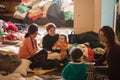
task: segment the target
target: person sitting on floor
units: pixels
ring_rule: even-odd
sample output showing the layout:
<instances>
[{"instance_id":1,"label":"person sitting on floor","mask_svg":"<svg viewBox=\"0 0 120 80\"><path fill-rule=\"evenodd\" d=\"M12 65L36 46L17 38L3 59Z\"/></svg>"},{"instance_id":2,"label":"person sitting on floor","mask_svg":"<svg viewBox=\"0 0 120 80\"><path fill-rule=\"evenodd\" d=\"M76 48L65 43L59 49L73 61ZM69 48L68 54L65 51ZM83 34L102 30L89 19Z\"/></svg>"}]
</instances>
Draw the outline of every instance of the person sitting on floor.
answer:
<instances>
[{"instance_id":1,"label":"person sitting on floor","mask_svg":"<svg viewBox=\"0 0 120 80\"><path fill-rule=\"evenodd\" d=\"M59 34L56 33L56 25L53 23L48 23L45 25L47 33L43 38L42 43L42 47L47 50L48 54L54 53L53 52L52 48L53 46L56 42L57 40L58 42ZM50 66L52 62L55 64L52 65L60 67L59 66L62 61L63 64L67 64L68 62L68 60L66 58L61 61L60 61L56 59L49 59L48 57L48 59L51 63L50 62ZM54 63L54 62L55 62L56 63Z\"/></svg>"},{"instance_id":2,"label":"person sitting on floor","mask_svg":"<svg viewBox=\"0 0 120 80\"><path fill-rule=\"evenodd\" d=\"M81 49L79 48L75 48L71 51L70 55L72 59L72 62L69 62L65 67L62 72L62 77L66 80L86 80L86 79L87 65L83 62L82 61L83 53Z\"/></svg>"},{"instance_id":3,"label":"person sitting on floor","mask_svg":"<svg viewBox=\"0 0 120 80\"><path fill-rule=\"evenodd\" d=\"M95 63L95 66L99 66L100 65L101 66L105 64L102 64L106 61L107 61L108 69L108 73L107 73L109 80L120 80L120 73L119 75L120 69L120 43L118 42L116 41L118 41L116 37L115 33L111 26L106 26L108 25L104 26L99 30L99 35L100 39L105 45L105 53L98 59L97 60Z\"/></svg>"},{"instance_id":4,"label":"person sitting on floor","mask_svg":"<svg viewBox=\"0 0 120 80\"><path fill-rule=\"evenodd\" d=\"M48 52L51 52L52 51L52 47L57 40L58 40L59 34L56 33L56 25L52 23L48 23L45 25L47 33L43 38L42 43L43 48L47 49Z\"/></svg>"},{"instance_id":5,"label":"person sitting on floor","mask_svg":"<svg viewBox=\"0 0 120 80\"><path fill-rule=\"evenodd\" d=\"M38 46L37 45L37 41L35 39L38 33L38 25L36 24L31 24L28 29L28 33L25 34L25 39L24 39L22 44L19 49L19 52L20 58L25 59L27 59L31 61L32 63L31 62L30 67L31 69L40 67L41 66L43 65L41 64L45 64L47 60L47 54L48 56L46 49L39 50Z\"/></svg>"}]
</instances>

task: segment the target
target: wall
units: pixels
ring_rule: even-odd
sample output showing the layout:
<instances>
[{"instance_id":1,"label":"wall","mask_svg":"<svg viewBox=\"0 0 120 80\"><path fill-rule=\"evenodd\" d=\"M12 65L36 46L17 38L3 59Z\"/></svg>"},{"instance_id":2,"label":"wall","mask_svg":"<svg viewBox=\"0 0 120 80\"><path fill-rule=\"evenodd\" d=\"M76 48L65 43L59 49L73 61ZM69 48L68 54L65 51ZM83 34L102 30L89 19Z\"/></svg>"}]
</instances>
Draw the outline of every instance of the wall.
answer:
<instances>
[{"instance_id":1,"label":"wall","mask_svg":"<svg viewBox=\"0 0 120 80\"><path fill-rule=\"evenodd\" d=\"M101 22L101 26L106 25L112 26L113 28L114 22L114 9L116 1L117 0L102 0L102 15Z\"/></svg>"},{"instance_id":2,"label":"wall","mask_svg":"<svg viewBox=\"0 0 120 80\"><path fill-rule=\"evenodd\" d=\"M88 31L96 31L97 32L100 27L101 23L101 0L75 0L74 16L74 29L75 33L79 34L80 33Z\"/></svg>"},{"instance_id":3,"label":"wall","mask_svg":"<svg viewBox=\"0 0 120 80\"><path fill-rule=\"evenodd\" d=\"M99 28L100 30L101 24L101 2L102 4L101 0L95 0L95 2L94 6L95 4L94 11L95 9L94 14L95 12L94 19L94 27L93 31L98 32Z\"/></svg>"}]
</instances>

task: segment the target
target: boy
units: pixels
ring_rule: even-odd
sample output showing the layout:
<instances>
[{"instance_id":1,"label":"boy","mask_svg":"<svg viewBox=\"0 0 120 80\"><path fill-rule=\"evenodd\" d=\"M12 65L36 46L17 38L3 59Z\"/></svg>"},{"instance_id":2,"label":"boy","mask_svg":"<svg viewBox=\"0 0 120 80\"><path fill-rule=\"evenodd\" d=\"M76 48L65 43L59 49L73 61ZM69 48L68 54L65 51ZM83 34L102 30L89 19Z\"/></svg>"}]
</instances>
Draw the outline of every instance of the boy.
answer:
<instances>
[{"instance_id":1,"label":"boy","mask_svg":"<svg viewBox=\"0 0 120 80\"><path fill-rule=\"evenodd\" d=\"M87 68L86 63L85 65L82 61L83 51L82 53L81 49L77 48L74 48L71 52L70 57L71 55L72 62L69 62L65 67L62 72L62 75L65 80L86 80L86 74Z\"/></svg>"}]
</instances>

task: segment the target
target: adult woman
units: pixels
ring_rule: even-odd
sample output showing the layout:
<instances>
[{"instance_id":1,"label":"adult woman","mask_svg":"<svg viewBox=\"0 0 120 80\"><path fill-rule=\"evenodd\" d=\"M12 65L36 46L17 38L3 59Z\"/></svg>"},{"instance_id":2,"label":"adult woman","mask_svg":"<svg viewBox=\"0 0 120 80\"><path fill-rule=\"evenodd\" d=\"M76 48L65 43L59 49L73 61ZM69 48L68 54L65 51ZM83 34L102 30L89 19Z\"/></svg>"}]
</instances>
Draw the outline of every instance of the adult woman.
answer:
<instances>
[{"instance_id":1,"label":"adult woman","mask_svg":"<svg viewBox=\"0 0 120 80\"><path fill-rule=\"evenodd\" d=\"M112 80L120 80L120 73L119 75L120 69L120 45L116 42L115 38L115 34L113 30L110 26L103 26L99 31L99 35L102 42L105 43L105 54L96 62L96 66L97 64L101 64L104 60L107 60L108 65L109 67L108 66L108 71L109 79Z\"/></svg>"},{"instance_id":2,"label":"adult woman","mask_svg":"<svg viewBox=\"0 0 120 80\"><path fill-rule=\"evenodd\" d=\"M43 41L42 44L43 48L47 49L48 51L52 51L52 47L54 44L58 39L59 35L55 33L56 27L53 23L49 23L45 25L46 27L47 34L43 37Z\"/></svg>"},{"instance_id":3,"label":"adult woman","mask_svg":"<svg viewBox=\"0 0 120 80\"><path fill-rule=\"evenodd\" d=\"M28 29L28 33L25 34L25 38L21 46L20 47L19 52L20 58L25 59L27 59L31 60L32 64L31 62L30 68L32 69L38 67L39 67L46 62L47 58L47 51L45 50L44 49L39 51L37 44L37 41L35 39L38 33L38 28L37 24L31 24Z\"/></svg>"}]
</instances>

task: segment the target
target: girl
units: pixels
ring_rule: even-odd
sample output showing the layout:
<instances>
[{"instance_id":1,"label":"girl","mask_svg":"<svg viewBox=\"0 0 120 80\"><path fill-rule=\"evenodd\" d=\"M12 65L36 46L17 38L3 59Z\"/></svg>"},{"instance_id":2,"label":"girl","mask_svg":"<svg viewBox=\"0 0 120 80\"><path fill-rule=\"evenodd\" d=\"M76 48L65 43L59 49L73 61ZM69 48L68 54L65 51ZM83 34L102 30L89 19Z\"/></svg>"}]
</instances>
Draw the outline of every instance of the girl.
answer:
<instances>
[{"instance_id":1,"label":"girl","mask_svg":"<svg viewBox=\"0 0 120 80\"><path fill-rule=\"evenodd\" d=\"M42 66L42 64L46 63L47 57L47 51L45 49L39 50L37 45L37 41L35 39L38 33L38 25L36 24L31 24L28 29L28 33L25 34L25 38L21 46L20 47L19 52L20 58L25 59L29 59L32 63L31 62L30 67L31 69L36 68Z\"/></svg>"}]
</instances>

